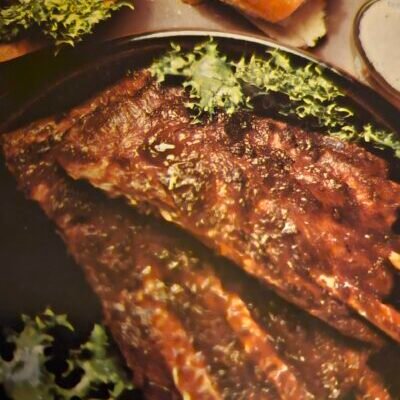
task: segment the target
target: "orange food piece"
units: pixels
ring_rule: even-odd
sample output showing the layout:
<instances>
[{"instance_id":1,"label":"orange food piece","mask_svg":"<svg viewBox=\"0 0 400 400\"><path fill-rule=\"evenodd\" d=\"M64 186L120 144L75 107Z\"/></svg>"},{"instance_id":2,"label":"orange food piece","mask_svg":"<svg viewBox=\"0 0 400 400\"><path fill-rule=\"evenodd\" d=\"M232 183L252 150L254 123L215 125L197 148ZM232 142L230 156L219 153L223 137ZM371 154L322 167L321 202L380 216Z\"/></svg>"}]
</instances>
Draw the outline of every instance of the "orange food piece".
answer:
<instances>
[{"instance_id":1,"label":"orange food piece","mask_svg":"<svg viewBox=\"0 0 400 400\"><path fill-rule=\"evenodd\" d=\"M232 5L253 16L261 18L271 22L278 22L290 16L305 0L222 0L226 3Z\"/></svg>"}]
</instances>

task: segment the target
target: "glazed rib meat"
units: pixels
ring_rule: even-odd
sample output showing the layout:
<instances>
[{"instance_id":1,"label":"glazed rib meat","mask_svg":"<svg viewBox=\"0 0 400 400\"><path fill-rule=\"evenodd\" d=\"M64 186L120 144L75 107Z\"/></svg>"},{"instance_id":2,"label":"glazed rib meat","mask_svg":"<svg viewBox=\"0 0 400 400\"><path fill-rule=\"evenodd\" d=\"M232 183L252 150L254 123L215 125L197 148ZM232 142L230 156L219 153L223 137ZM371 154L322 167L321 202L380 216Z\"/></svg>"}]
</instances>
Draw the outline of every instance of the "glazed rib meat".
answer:
<instances>
[{"instance_id":1,"label":"glazed rib meat","mask_svg":"<svg viewBox=\"0 0 400 400\"><path fill-rule=\"evenodd\" d=\"M55 164L54 151L65 129L71 124L69 117L59 123L48 120L4 137L4 148L8 166L27 196L37 201L46 213L56 224L70 252L85 271L89 282L101 300L106 322L133 372L134 382L144 389L147 399L187 399L336 399L354 395L361 399L391 399L381 379L367 364L370 350L363 345L350 342L319 321L294 308L226 261L216 257L203 247L172 226L141 216L119 201L106 199L102 194L83 184L74 182ZM74 114L74 120L82 118L93 103L89 103Z\"/></svg>"},{"instance_id":2,"label":"glazed rib meat","mask_svg":"<svg viewBox=\"0 0 400 400\"><path fill-rule=\"evenodd\" d=\"M195 125L184 106L186 93L178 87L159 87L145 70L119 83L114 89L126 93L111 105L98 107L72 126L58 146L57 160L73 178L84 178L113 197L122 196L143 212L156 214L179 225L222 255L230 259L271 288L282 297L332 325L345 334L364 340L377 342L378 338L365 319L396 340L400 342L400 315L394 307L385 303L395 283L396 276L398 240L391 230L400 200L399 186L386 178L387 168L384 162L362 148L266 118L244 114L230 118L221 113L215 120Z\"/></svg>"}]
</instances>

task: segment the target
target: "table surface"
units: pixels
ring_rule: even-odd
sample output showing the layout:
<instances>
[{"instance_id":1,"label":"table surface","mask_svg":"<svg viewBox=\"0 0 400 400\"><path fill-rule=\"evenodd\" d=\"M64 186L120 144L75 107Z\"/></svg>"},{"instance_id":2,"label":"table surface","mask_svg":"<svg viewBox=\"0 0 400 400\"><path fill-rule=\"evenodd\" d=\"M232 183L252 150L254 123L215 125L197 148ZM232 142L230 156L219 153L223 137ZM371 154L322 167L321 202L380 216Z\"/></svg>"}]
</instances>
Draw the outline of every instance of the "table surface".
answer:
<instances>
[{"instance_id":1,"label":"table surface","mask_svg":"<svg viewBox=\"0 0 400 400\"><path fill-rule=\"evenodd\" d=\"M216 0L206 0L195 6L186 4L181 0L135 0L135 10L123 9L116 13L113 18L101 24L87 40L89 42L98 42L130 35L172 29L204 29L257 34L262 34L259 30L249 23L247 19L231 8L222 4ZM372 80L355 66L355 53L352 34L353 20L358 10L366 0L327 0L327 19L328 33L314 49L309 49L308 52L320 59L341 69L373 87L396 106L400 109L400 99L396 99L387 94ZM27 51L38 47L38 43L28 41Z\"/></svg>"},{"instance_id":2,"label":"table surface","mask_svg":"<svg viewBox=\"0 0 400 400\"><path fill-rule=\"evenodd\" d=\"M244 33L262 34L259 30L252 25L241 15L229 7L222 5L216 0L207 0L196 6L192 6L184 3L180 0L139 0L134 11L124 10L117 14L114 19L107 22L97 30L91 40L95 40L119 37L134 34L169 29L201 29L220 30ZM326 62L331 63L353 75L356 75L352 45L352 27L354 18L358 10L365 0L328 0L327 13L328 34L315 49L308 50Z\"/></svg>"}]
</instances>

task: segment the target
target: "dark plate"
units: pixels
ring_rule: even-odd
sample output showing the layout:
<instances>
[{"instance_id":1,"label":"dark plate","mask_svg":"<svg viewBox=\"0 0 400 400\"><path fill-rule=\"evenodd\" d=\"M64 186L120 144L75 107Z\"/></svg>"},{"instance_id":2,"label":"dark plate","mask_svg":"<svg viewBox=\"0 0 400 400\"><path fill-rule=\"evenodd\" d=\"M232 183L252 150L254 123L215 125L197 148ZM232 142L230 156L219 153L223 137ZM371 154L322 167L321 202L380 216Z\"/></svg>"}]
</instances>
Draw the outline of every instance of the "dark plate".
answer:
<instances>
[{"instance_id":1,"label":"dark plate","mask_svg":"<svg viewBox=\"0 0 400 400\"><path fill-rule=\"evenodd\" d=\"M168 48L171 41L179 43L185 48L212 35L219 43L221 49L236 59L243 54L262 53L271 48L278 48L292 54L296 63L303 64L311 60L326 68L328 75L343 88L365 118L374 119L399 133L400 124L398 111L373 91L342 73L301 53L257 37L212 32L180 31L125 38L110 42L95 48L81 47L63 52L54 58L50 50L41 51L10 63L0 65L0 87L4 88L0 96L0 132L6 132L34 119L63 111L119 78L129 69L134 69L145 65ZM55 311L68 313L81 332L85 332L92 323L101 319L99 303L86 283L83 275L65 249L53 226L35 203L25 200L23 194L17 191L14 181L5 168L3 159L0 160L0 325L14 323L22 312L30 314L40 312L49 304Z\"/></svg>"}]
</instances>

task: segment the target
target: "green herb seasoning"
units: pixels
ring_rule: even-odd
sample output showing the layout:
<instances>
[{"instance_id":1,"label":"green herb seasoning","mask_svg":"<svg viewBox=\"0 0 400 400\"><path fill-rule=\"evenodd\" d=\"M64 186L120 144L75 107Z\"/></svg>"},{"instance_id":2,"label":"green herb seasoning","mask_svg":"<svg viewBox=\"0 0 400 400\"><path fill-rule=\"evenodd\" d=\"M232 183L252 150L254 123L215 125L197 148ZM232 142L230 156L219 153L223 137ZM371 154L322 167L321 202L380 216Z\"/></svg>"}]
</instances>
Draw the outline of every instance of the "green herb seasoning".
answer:
<instances>
[{"instance_id":1,"label":"green herb seasoning","mask_svg":"<svg viewBox=\"0 0 400 400\"><path fill-rule=\"evenodd\" d=\"M172 45L172 50L154 62L150 69L159 82L164 82L167 76L182 76L184 88L189 88L191 101L186 106L194 112L196 123L202 113L212 117L218 109L230 114L240 109L251 109L253 97L261 95L267 96L277 94L282 96L287 100L278 104L275 112L283 118L296 118L302 120L313 128L320 128L323 132L346 141L369 143L379 149L392 149L396 157L400 159L400 141L397 135L371 124L363 123L357 118L353 109L347 106L345 95L340 88L324 75L324 70L310 62L307 66L294 66L288 54L276 50L268 52L264 58L253 56L249 59L242 57L238 62L228 61L226 56L219 51L215 42L212 39L195 47L193 51L183 51L178 45ZM245 94L248 87L255 89L253 95L249 96Z\"/></svg>"}]
</instances>

